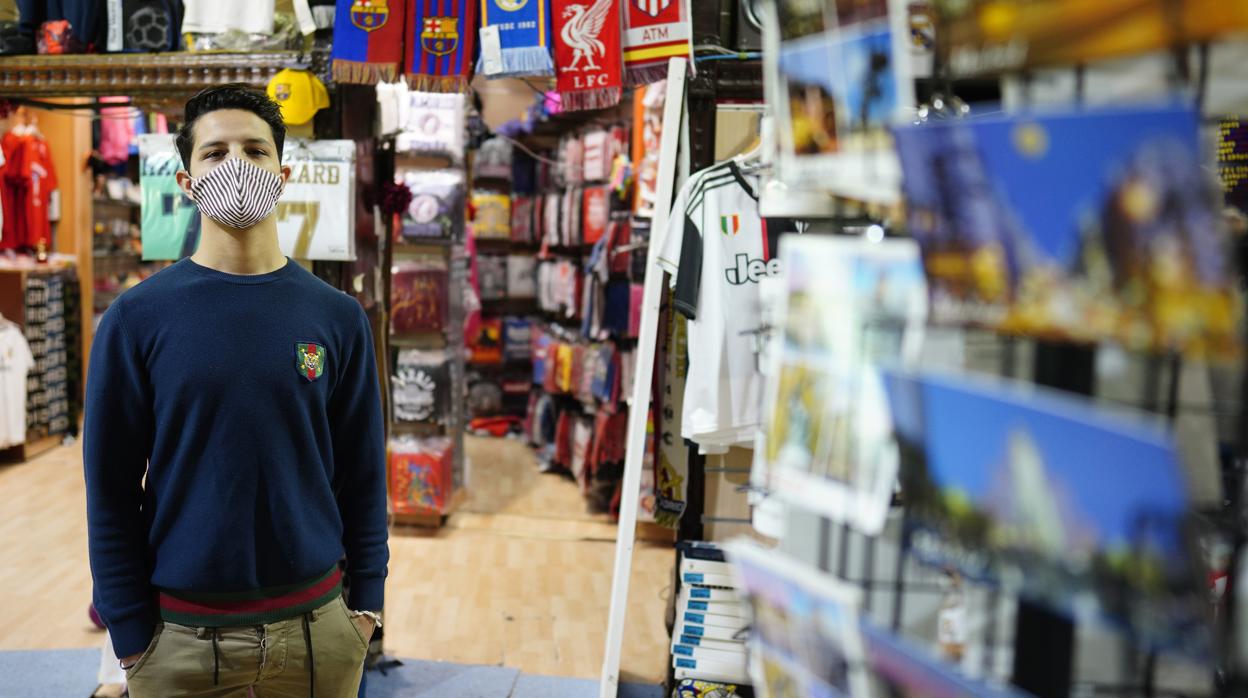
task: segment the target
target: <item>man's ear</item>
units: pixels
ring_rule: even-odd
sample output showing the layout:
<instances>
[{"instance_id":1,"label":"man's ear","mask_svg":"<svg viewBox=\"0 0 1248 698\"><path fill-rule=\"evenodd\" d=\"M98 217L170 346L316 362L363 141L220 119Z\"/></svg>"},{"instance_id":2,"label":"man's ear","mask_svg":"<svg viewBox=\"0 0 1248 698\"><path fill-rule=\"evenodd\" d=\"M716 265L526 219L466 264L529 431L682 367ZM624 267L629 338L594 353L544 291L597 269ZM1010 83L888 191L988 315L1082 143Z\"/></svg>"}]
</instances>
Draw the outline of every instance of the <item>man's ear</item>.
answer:
<instances>
[{"instance_id":1,"label":"man's ear","mask_svg":"<svg viewBox=\"0 0 1248 698\"><path fill-rule=\"evenodd\" d=\"M283 186L287 183L292 173L292 168L288 165L281 165L281 171Z\"/></svg>"},{"instance_id":2,"label":"man's ear","mask_svg":"<svg viewBox=\"0 0 1248 698\"><path fill-rule=\"evenodd\" d=\"M187 197L193 199L191 188L191 183L192 179L187 170L179 169L176 174L176 180L179 187Z\"/></svg>"}]
</instances>

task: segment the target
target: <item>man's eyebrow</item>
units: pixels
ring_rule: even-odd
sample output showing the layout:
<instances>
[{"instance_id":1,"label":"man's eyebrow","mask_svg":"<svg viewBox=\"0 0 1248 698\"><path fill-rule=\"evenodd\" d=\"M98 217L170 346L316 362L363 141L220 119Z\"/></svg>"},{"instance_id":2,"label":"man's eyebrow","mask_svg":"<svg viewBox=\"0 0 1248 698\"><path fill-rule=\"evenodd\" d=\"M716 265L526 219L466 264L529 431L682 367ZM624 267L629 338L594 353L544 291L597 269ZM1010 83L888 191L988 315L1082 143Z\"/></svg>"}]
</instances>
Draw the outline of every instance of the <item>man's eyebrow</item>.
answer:
<instances>
[{"instance_id":1,"label":"man's eyebrow","mask_svg":"<svg viewBox=\"0 0 1248 698\"><path fill-rule=\"evenodd\" d=\"M228 145L228 142L219 140L201 144L197 150L201 150L219 147ZM266 139L260 138L250 138L243 141L245 144L252 145L257 144L271 146L271 142Z\"/></svg>"}]
</instances>

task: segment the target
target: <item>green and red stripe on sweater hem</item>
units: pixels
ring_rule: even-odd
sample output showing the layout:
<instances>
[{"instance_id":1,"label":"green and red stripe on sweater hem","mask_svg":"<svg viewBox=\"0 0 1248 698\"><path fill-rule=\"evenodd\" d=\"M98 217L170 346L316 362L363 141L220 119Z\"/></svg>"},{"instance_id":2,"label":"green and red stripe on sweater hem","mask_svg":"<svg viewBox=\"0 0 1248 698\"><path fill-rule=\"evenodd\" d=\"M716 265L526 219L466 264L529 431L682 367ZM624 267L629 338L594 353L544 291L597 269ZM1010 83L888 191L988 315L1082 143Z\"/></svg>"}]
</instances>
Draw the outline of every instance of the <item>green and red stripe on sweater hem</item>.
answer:
<instances>
[{"instance_id":1,"label":"green and red stripe on sweater hem","mask_svg":"<svg viewBox=\"0 0 1248 698\"><path fill-rule=\"evenodd\" d=\"M336 566L316 579L291 585L239 592L159 592L160 617L166 622L195 627L220 627L262 625L276 622L297 616L325 605L342 594L342 574L340 569Z\"/></svg>"}]
</instances>

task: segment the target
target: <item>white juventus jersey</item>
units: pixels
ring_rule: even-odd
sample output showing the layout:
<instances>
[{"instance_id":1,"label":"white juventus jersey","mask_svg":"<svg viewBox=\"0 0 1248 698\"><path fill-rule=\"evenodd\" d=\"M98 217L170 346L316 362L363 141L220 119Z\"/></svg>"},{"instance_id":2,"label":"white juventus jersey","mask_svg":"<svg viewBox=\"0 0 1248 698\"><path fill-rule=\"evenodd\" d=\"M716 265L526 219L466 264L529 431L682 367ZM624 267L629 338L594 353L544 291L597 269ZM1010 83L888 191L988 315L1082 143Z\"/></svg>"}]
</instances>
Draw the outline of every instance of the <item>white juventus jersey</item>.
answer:
<instances>
[{"instance_id":1,"label":"white juventus jersey","mask_svg":"<svg viewBox=\"0 0 1248 698\"><path fill-rule=\"evenodd\" d=\"M657 263L672 275L676 309L687 316L689 367L682 412L682 437L693 440L711 453L729 445L751 445L761 420L763 384L757 361L756 340L760 326L759 280L779 272L779 260L774 257L780 233L797 231L793 220L762 219L758 213L757 179L742 173L734 160L699 171L686 182L677 195Z\"/></svg>"}]
</instances>

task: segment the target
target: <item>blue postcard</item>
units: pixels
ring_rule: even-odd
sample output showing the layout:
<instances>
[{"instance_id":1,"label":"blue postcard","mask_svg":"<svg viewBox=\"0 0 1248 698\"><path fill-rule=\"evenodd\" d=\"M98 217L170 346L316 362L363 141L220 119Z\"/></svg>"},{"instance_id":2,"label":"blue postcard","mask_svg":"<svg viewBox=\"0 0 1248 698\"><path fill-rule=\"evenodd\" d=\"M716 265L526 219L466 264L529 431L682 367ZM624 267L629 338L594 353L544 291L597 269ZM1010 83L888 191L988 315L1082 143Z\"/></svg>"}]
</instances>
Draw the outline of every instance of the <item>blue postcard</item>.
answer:
<instances>
[{"instance_id":1,"label":"blue postcard","mask_svg":"<svg viewBox=\"0 0 1248 698\"><path fill-rule=\"evenodd\" d=\"M1198 597L1199 569L1185 535L1188 506L1184 477L1171 437L1152 421L1103 411L1086 402L1054 391L965 376L954 378L886 372L885 383L900 451L902 492L909 523L909 542L914 555L930 563L955 566L970 578L1000 583L1068 614L1111 619L1153 642L1201 652L1204 639L1203 611Z\"/></svg>"},{"instance_id":2,"label":"blue postcard","mask_svg":"<svg viewBox=\"0 0 1248 698\"><path fill-rule=\"evenodd\" d=\"M1202 357L1234 357L1239 351L1238 319L1242 315L1225 254L1226 235L1218 207L1219 197L1199 148L1199 114L1187 107L1082 111L947 120L895 129L894 134L902 169L909 228L922 249L936 321L972 324L1005 332L1063 341L1090 342L1113 341L1140 351L1179 351Z\"/></svg>"}]
</instances>

